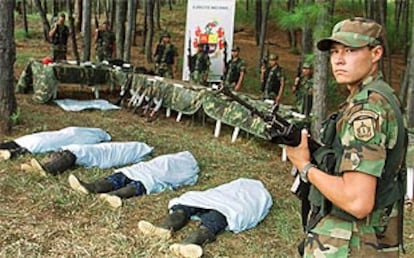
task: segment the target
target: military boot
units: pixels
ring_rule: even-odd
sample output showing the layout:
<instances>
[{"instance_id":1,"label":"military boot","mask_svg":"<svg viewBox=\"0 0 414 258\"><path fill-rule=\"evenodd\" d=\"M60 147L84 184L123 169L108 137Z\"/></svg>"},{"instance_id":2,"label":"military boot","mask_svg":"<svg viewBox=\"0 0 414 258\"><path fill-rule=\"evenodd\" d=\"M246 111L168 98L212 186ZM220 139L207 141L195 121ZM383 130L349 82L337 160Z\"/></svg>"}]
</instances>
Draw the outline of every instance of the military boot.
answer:
<instances>
[{"instance_id":1,"label":"military boot","mask_svg":"<svg viewBox=\"0 0 414 258\"><path fill-rule=\"evenodd\" d=\"M28 151L24 148L18 147L19 148L11 149L0 149L0 160L7 160L18 157L19 156L27 152Z\"/></svg>"},{"instance_id":2,"label":"military boot","mask_svg":"<svg viewBox=\"0 0 414 258\"><path fill-rule=\"evenodd\" d=\"M130 198L136 195L136 188L133 186L126 186L117 190L107 193L101 194L99 197L103 200L109 203L110 206L114 208L118 208L118 207L122 206L122 199Z\"/></svg>"},{"instance_id":3,"label":"military boot","mask_svg":"<svg viewBox=\"0 0 414 258\"><path fill-rule=\"evenodd\" d=\"M158 226L154 225L147 221L143 220L138 223L138 226L140 230L144 235L155 236L165 239L171 238L173 232L177 231L183 227L187 224L188 220L183 210L178 209L173 212L169 214L163 222Z\"/></svg>"},{"instance_id":4,"label":"military boot","mask_svg":"<svg viewBox=\"0 0 414 258\"><path fill-rule=\"evenodd\" d=\"M78 192L83 194L96 193L104 193L109 192L113 190L113 186L111 182L105 178L99 179L96 181L91 183L87 183L83 182L80 180L75 176L71 174L68 179L70 187Z\"/></svg>"},{"instance_id":5,"label":"military boot","mask_svg":"<svg viewBox=\"0 0 414 258\"><path fill-rule=\"evenodd\" d=\"M32 159L31 162L32 166L43 174L47 174L56 175L63 173L66 170L70 168L74 165L76 160L76 156L74 154L67 150L63 151L61 151L53 153L50 158L50 159L45 162L46 163L42 164L35 159Z\"/></svg>"},{"instance_id":6,"label":"military boot","mask_svg":"<svg viewBox=\"0 0 414 258\"><path fill-rule=\"evenodd\" d=\"M185 239L180 243L176 243L170 246L169 250L175 254L175 255L184 257L189 258L197 258L202 256L203 252L202 245L206 243L213 242L215 239L215 235L207 228L203 226L199 226L201 227L192 233Z\"/></svg>"}]
</instances>

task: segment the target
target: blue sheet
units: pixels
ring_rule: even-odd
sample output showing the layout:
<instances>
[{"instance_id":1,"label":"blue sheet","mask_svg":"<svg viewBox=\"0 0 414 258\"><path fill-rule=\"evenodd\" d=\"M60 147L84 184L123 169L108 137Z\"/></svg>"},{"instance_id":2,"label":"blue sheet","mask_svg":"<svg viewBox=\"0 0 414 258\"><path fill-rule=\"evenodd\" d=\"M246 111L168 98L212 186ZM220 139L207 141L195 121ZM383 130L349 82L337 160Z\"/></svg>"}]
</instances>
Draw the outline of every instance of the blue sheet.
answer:
<instances>
[{"instance_id":1,"label":"blue sheet","mask_svg":"<svg viewBox=\"0 0 414 258\"><path fill-rule=\"evenodd\" d=\"M255 227L267 215L273 203L271 195L261 182L257 180L242 178L238 179L211 189L204 191L193 191L187 192L177 198L171 199L168 206L169 210L173 206L178 204L207 209L213 209L221 213L226 217L228 225L227 229L235 233L236 233Z\"/></svg>"},{"instance_id":2,"label":"blue sheet","mask_svg":"<svg viewBox=\"0 0 414 258\"><path fill-rule=\"evenodd\" d=\"M89 109L110 110L122 109L120 107L110 103L106 100L101 99L89 100L83 100L65 99L61 99L59 100L54 100L55 103L59 106L66 111L75 111L75 112L84 110Z\"/></svg>"},{"instance_id":3,"label":"blue sheet","mask_svg":"<svg viewBox=\"0 0 414 258\"><path fill-rule=\"evenodd\" d=\"M19 146L26 148L30 152L34 154L39 153L43 153L52 151L56 151L65 146L71 144L89 144L103 142L111 140L111 136L105 131L99 128L77 127L68 127L60 130L54 131L48 131L36 133L20 137L14 140Z\"/></svg>"},{"instance_id":4,"label":"blue sheet","mask_svg":"<svg viewBox=\"0 0 414 258\"><path fill-rule=\"evenodd\" d=\"M192 185L196 183L198 178L199 167L197 162L193 155L188 151L187 151L159 156L149 161L139 163L131 166L118 169L114 172L121 172L126 176L132 180L139 181L145 186L148 194L160 193L167 189L171 190L186 185Z\"/></svg>"},{"instance_id":5,"label":"blue sheet","mask_svg":"<svg viewBox=\"0 0 414 258\"><path fill-rule=\"evenodd\" d=\"M103 142L105 143L91 144L73 144L62 147L63 150L68 150L76 156L76 164L82 166L89 168L90 167L98 167L102 169L113 167L125 166L126 165L136 163L142 160L146 156L150 154L153 150L153 148L142 142Z\"/></svg>"}]
</instances>

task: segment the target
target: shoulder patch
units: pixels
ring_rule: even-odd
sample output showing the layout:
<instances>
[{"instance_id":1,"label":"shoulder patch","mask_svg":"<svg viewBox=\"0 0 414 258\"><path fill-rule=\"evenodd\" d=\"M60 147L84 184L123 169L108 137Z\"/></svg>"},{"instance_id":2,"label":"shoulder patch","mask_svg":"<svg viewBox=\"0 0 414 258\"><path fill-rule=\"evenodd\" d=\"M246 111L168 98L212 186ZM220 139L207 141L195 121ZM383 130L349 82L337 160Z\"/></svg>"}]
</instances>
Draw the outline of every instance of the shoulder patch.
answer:
<instances>
[{"instance_id":1,"label":"shoulder patch","mask_svg":"<svg viewBox=\"0 0 414 258\"><path fill-rule=\"evenodd\" d=\"M375 120L377 120L379 116L379 114L369 110L360 110L351 115L349 122L352 126L354 131L354 135L356 139L363 141L368 141L372 139L375 135Z\"/></svg>"}]
</instances>

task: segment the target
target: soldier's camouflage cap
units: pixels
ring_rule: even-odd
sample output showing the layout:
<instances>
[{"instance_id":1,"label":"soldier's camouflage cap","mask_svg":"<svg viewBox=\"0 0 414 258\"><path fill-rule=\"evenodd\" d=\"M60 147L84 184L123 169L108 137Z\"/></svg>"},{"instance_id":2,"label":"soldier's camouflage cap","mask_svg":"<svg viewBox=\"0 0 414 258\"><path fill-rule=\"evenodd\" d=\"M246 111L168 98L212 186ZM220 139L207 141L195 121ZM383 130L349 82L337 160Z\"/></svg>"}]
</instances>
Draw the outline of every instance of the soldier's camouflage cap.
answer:
<instances>
[{"instance_id":1,"label":"soldier's camouflage cap","mask_svg":"<svg viewBox=\"0 0 414 258\"><path fill-rule=\"evenodd\" d=\"M383 35L383 27L379 24L372 20L367 19L360 17L354 17L356 18L347 19L340 22L335 25L332 31L332 35L330 37L321 39L317 44L318 49L322 51L330 50L332 43L336 42L342 44L346 46L358 48L363 47L368 45L373 46L381 44L381 39Z\"/></svg>"},{"instance_id":2,"label":"soldier's camouflage cap","mask_svg":"<svg viewBox=\"0 0 414 258\"><path fill-rule=\"evenodd\" d=\"M270 54L269 56L269 60L278 60L278 55L276 54Z\"/></svg>"},{"instance_id":3,"label":"soldier's camouflage cap","mask_svg":"<svg viewBox=\"0 0 414 258\"><path fill-rule=\"evenodd\" d=\"M161 34L161 37L166 37L171 38L171 36L169 32L165 31L164 30Z\"/></svg>"},{"instance_id":4,"label":"soldier's camouflage cap","mask_svg":"<svg viewBox=\"0 0 414 258\"><path fill-rule=\"evenodd\" d=\"M240 51L240 47L238 46L233 46L232 51L236 51L239 52Z\"/></svg>"},{"instance_id":5,"label":"soldier's camouflage cap","mask_svg":"<svg viewBox=\"0 0 414 258\"><path fill-rule=\"evenodd\" d=\"M311 62L305 62L302 66L302 68L306 68L304 69L308 68L309 69L313 67L311 66L313 66Z\"/></svg>"}]
</instances>

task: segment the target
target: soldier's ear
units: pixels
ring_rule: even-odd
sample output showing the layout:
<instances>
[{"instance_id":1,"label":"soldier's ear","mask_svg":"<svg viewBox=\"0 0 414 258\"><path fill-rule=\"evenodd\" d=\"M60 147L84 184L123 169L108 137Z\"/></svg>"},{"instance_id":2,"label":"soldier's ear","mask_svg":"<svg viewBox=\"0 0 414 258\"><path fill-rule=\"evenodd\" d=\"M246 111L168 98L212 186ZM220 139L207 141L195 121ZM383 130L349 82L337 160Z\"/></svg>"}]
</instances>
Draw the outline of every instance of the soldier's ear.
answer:
<instances>
[{"instance_id":1,"label":"soldier's ear","mask_svg":"<svg viewBox=\"0 0 414 258\"><path fill-rule=\"evenodd\" d=\"M376 45L378 46L373 47L371 50L372 61L373 63L378 62L381 58L383 54L384 50L384 48L380 45Z\"/></svg>"}]
</instances>

